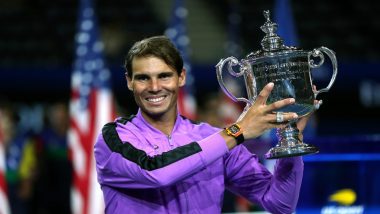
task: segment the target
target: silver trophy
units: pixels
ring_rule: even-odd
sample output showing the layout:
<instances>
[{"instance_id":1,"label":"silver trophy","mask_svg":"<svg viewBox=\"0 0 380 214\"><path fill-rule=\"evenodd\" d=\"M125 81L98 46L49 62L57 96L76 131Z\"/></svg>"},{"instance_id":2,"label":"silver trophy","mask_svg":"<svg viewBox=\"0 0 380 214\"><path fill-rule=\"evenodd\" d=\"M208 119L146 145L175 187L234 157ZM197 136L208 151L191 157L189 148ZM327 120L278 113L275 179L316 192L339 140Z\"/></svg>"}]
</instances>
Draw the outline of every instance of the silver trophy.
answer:
<instances>
[{"instance_id":1,"label":"silver trophy","mask_svg":"<svg viewBox=\"0 0 380 214\"><path fill-rule=\"evenodd\" d=\"M271 21L269 11L263 11L266 21L261 29L267 35L261 40L262 49L247 55L245 59L239 60L232 56L221 60L216 66L217 77L220 87L226 95L236 102L241 101L245 102L250 107L256 100L257 93L261 91L266 84L270 82L274 82L274 87L267 101L267 105L286 98L295 98L295 103L277 110L277 117L282 116L281 112L295 112L300 117L306 116L319 106L320 102L315 106L314 101L319 93L325 92L329 91L335 80L337 73L337 60L333 51L325 47L317 48L311 51L307 51L294 47L290 47L283 44L283 40L276 34L277 24ZM277 129L278 144L269 150L265 156L266 158L271 159L296 156L315 153L319 151L317 147L303 142L299 139L299 132L295 120L289 122L285 128ZM327 87L319 90L314 90L310 70L312 68L319 68L324 62L324 53L331 59L333 72L332 77ZM244 77L245 85L248 99L242 97L238 98L233 95L225 85L222 77L223 69L226 64L229 74L235 77ZM234 67L238 68L239 72L234 72ZM282 118L278 118L279 123Z\"/></svg>"}]
</instances>

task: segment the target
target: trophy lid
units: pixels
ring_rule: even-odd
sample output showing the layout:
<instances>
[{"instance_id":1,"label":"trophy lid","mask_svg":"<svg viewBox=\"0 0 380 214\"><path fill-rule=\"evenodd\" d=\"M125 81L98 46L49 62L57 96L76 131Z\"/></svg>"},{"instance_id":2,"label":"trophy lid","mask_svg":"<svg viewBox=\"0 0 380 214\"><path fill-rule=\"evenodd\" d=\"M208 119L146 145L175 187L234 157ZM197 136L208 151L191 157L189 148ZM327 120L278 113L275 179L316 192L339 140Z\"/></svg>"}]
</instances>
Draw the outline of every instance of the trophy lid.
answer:
<instances>
[{"instance_id":1,"label":"trophy lid","mask_svg":"<svg viewBox=\"0 0 380 214\"><path fill-rule=\"evenodd\" d=\"M247 58L256 57L264 55L271 55L277 52L292 50L297 50L297 48L295 47L291 47L284 45L284 43L283 39L276 34L277 28L278 25L270 20L270 14L269 10L265 10L264 9L263 14L266 19L266 21L260 28L265 34L265 35L261 42L262 50L257 51L248 55Z\"/></svg>"},{"instance_id":2,"label":"trophy lid","mask_svg":"<svg viewBox=\"0 0 380 214\"><path fill-rule=\"evenodd\" d=\"M266 18L266 22L259 28L266 34L261 43L263 50L268 51L275 51L284 48L283 41L276 33L277 29L277 24L271 21L270 18L270 14L269 10L265 10L263 13L265 18Z\"/></svg>"}]
</instances>

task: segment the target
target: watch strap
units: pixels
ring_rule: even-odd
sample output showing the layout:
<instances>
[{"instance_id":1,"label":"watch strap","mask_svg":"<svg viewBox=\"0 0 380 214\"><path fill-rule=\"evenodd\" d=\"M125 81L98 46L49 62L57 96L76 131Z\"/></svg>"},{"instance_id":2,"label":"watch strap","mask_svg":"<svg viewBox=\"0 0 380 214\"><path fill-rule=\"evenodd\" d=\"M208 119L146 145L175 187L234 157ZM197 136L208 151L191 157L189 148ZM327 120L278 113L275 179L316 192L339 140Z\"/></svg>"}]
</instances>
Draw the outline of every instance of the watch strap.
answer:
<instances>
[{"instance_id":1,"label":"watch strap","mask_svg":"<svg viewBox=\"0 0 380 214\"><path fill-rule=\"evenodd\" d=\"M237 146L238 145L244 142L245 140L243 133L240 134L235 137L235 138L237 142Z\"/></svg>"}]
</instances>

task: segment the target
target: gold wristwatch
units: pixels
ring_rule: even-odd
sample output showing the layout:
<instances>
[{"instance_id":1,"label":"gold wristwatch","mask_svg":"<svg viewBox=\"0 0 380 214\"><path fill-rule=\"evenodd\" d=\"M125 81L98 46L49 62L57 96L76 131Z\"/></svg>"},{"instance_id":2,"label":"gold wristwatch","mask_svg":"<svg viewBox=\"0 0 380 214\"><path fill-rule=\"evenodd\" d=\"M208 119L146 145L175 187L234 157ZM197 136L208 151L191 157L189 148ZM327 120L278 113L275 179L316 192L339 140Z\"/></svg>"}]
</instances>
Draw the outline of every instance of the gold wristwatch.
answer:
<instances>
[{"instance_id":1,"label":"gold wristwatch","mask_svg":"<svg viewBox=\"0 0 380 214\"><path fill-rule=\"evenodd\" d=\"M231 136L235 138L237 142L237 146L238 145L244 142L245 138L244 140L244 135L243 135L241 127L236 123L224 129L227 135Z\"/></svg>"}]
</instances>

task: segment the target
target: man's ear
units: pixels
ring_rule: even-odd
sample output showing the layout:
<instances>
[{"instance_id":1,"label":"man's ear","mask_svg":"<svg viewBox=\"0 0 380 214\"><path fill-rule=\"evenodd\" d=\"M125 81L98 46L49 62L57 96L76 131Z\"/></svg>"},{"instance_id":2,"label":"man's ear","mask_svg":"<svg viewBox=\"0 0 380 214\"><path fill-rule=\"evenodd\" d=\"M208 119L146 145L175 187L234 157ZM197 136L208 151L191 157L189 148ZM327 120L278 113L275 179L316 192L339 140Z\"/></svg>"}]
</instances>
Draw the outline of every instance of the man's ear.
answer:
<instances>
[{"instance_id":1,"label":"man's ear","mask_svg":"<svg viewBox=\"0 0 380 214\"><path fill-rule=\"evenodd\" d=\"M125 75L126 77L128 88L130 91L133 91L132 83L132 79L129 77L127 73Z\"/></svg>"},{"instance_id":2,"label":"man's ear","mask_svg":"<svg viewBox=\"0 0 380 214\"><path fill-rule=\"evenodd\" d=\"M185 85L186 81L186 70L183 68L179 76L179 86L181 87Z\"/></svg>"}]
</instances>

